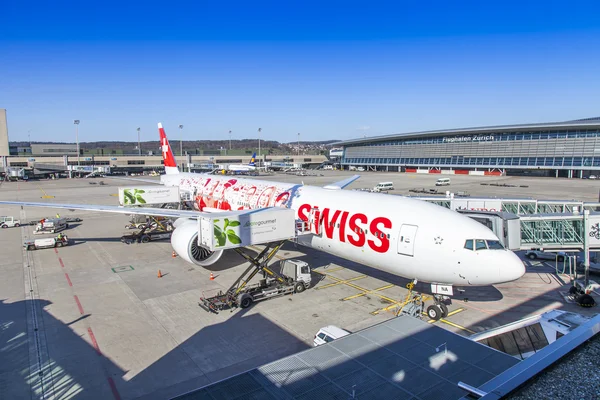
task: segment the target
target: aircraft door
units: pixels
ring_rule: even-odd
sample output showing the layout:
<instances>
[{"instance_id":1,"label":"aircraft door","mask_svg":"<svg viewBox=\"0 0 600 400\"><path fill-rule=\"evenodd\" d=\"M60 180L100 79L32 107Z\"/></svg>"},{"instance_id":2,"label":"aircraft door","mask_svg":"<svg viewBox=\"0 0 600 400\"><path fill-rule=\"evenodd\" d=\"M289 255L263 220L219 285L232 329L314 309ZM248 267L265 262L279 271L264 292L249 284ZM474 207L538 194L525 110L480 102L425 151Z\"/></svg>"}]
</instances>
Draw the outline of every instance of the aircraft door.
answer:
<instances>
[{"instance_id":1,"label":"aircraft door","mask_svg":"<svg viewBox=\"0 0 600 400\"><path fill-rule=\"evenodd\" d=\"M417 225L402 224L398 240L398 254L410 256L414 256L414 244L418 227Z\"/></svg>"}]
</instances>

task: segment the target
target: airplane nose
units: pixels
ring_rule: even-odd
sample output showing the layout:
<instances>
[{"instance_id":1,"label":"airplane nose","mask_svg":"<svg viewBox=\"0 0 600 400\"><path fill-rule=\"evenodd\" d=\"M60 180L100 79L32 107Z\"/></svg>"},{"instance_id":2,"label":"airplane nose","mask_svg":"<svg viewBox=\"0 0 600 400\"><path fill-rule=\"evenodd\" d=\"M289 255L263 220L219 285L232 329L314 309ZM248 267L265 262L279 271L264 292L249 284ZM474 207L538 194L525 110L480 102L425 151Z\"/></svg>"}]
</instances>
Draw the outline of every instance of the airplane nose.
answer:
<instances>
[{"instance_id":1,"label":"airplane nose","mask_svg":"<svg viewBox=\"0 0 600 400\"><path fill-rule=\"evenodd\" d=\"M499 269L499 277L502 282L509 282L517 280L521 278L525 274L526 270L525 266L522 260L515 254L511 251L507 251L506 256L504 262L500 264Z\"/></svg>"}]
</instances>

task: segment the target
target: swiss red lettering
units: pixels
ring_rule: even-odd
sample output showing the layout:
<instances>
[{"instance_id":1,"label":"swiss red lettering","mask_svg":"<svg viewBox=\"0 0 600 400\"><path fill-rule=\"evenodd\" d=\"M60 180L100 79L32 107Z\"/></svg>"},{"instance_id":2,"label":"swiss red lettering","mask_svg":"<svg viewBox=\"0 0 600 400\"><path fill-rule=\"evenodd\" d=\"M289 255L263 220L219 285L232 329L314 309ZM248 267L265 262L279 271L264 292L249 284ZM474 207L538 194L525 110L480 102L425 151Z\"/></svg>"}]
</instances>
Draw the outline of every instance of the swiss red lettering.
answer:
<instances>
[{"instance_id":1,"label":"swiss red lettering","mask_svg":"<svg viewBox=\"0 0 600 400\"><path fill-rule=\"evenodd\" d=\"M341 218L340 223L339 236L339 240L344 243L346 240L345 232L347 220L350 212L344 211Z\"/></svg>"},{"instance_id":2,"label":"swiss red lettering","mask_svg":"<svg viewBox=\"0 0 600 400\"><path fill-rule=\"evenodd\" d=\"M309 219L308 213L310 212L311 208L312 207L308 204L303 204L299 207L298 212L298 217L303 221L308 221Z\"/></svg>"},{"instance_id":3,"label":"swiss red lettering","mask_svg":"<svg viewBox=\"0 0 600 400\"><path fill-rule=\"evenodd\" d=\"M362 224L366 224L368 220L366 216L362 213L358 213L351 216L349 222L350 233L348 236L348 241L353 245L357 247L362 247L365 243L365 232ZM361 225L358 224L360 221ZM356 234L357 238L354 236Z\"/></svg>"},{"instance_id":4,"label":"swiss red lettering","mask_svg":"<svg viewBox=\"0 0 600 400\"><path fill-rule=\"evenodd\" d=\"M322 211L320 220L323 226L325 234L329 239L333 239L333 234L336 222L341 212L340 210L335 210L331 219L329 219L330 209L326 208Z\"/></svg>"},{"instance_id":5,"label":"swiss red lettering","mask_svg":"<svg viewBox=\"0 0 600 400\"><path fill-rule=\"evenodd\" d=\"M389 219L382 217L377 217L371 221L369 229L371 233L375 236L376 240L368 240L369 247L375 251L381 253L385 253L389 248L389 240L386 233L382 231L379 227L380 223L386 229L391 229L391 222Z\"/></svg>"},{"instance_id":6,"label":"swiss red lettering","mask_svg":"<svg viewBox=\"0 0 600 400\"><path fill-rule=\"evenodd\" d=\"M323 229L327 238L332 240L337 226L339 230L338 240L343 243L347 241L354 246L358 247L362 247L366 244L374 251L381 253L385 253L390 248L390 242L386 231L392 228L392 223L388 218L382 217L376 217L370 223L366 215L361 213L351 214L347 211L333 210L329 208L325 208L321 210L308 204L302 204L298 209L298 218L303 221L309 221L313 217L311 224L311 231L317 234ZM373 235L375 239L368 239L367 233Z\"/></svg>"}]
</instances>

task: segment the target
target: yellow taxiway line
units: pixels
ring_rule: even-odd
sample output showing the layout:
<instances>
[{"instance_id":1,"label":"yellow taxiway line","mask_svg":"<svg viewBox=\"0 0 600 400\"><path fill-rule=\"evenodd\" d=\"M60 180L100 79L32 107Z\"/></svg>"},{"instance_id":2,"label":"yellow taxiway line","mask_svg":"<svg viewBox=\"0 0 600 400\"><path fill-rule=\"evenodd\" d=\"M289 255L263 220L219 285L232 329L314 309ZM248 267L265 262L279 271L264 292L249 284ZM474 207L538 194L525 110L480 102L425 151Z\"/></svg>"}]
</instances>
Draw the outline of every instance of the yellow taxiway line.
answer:
<instances>
[{"instance_id":1,"label":"yellow taxiway line","mask_svg":"<svg viewBox=\"0 0 600 400\"><path fill-rule=\"evenodd\" d=\"M363 296L365 296L374 292L381 291L390 288L394 287L396 285L390 284L385 286L371 290L367 290L362 293L357 294L341 299L341 301L345 301L349 300Z\"/></svg>"},{"instance_id":2,"label":"yellow taxiway line","mask_svg":"<svg viewBox=\"0 0 600 400\"><path fill-rule=\"evenodd\" d=\"M368 276L366 275L363 275L344 280L340 280L330 284L322 285L324 286L315 287L315 290L319 290L339 285L344 284L346 284L350 282L366 278Z\"/></svg>"},{"instance_id":3,"label":"yellow taxiway line","mask_svg":"<svg viewBox=\"0 0 600 400\"><path fill-rule=\"evenodd\" d=\"M46 199L50 199L55 198L55 196L51 196L47 194L43 188L39 185L37 185L40 190L43 194L41 197L41 198Z\"/></svg>"}]
</instances>

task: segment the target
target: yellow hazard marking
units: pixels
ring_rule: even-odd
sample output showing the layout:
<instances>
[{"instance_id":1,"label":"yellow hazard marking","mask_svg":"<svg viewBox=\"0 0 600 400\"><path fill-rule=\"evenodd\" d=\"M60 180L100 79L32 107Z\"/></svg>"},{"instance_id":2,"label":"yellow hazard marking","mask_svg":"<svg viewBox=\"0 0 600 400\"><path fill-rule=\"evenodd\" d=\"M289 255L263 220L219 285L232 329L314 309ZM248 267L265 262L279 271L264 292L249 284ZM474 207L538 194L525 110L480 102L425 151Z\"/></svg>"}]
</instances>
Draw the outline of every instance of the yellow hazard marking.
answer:
<instances>
[{"instance_id":1,"label":"yellow hazard marking","mask_svg":"<svg viewBox=\"0 0 600 400\"><path fill-rule=\"evenodd\" d=\"M315 290L318 290L327 288L343 284L347 284L347 283L361 279L363 279L367 277L367 275L362 275L356 277L344 280L340 280L334 283L328 284L321 286L315 288Z\"/></svg>"},{"instance_id":2,"label":"yellow hazard marking","mask_svg":"<svg viewBox=\"0 0 600 400\"><path fill-rule=\"evenodd\" d=\"M385 286L371 290L368 290L364 292L341 299L341 301L345 301L349 300L370 294L377 291L381 291L390 288L394 287L396 285L390 284Z\"/></svg>"},{"instance_id":3,"label":"yellow hazard marking","mask_svg":"<svg viewBox=\"0 0 600 400\"><path fill-rule=\"evenodd\" d=\"M51 199L55 197L56 196L51 196L47 194L43 188L39 185L37 185L40 190L43 194L41 197L41 198L46 199Z\"/></svg>"},{"instance_id":4,"label":"yellow hazard marking","mask_svg":"<svg viewBox=\"0 0 600 400\"><path fill-rule=\"evenodd\" d=\"M474 334L475 332L469 329L462 326L446 320L445 319L441 319L438 321L449 325L454 327L468 332Z\"/></svg>"},{"instance_id":5,"label":"yellow hazard marking","mask_svg":"<svg viewBox=\"0 0 600 400\"><path fill-rule=\"evenodd\" d=\"M117 197L118 197L118 194L116 193L112 193L114 194L110 194L110 196Z\"/></svg>"}]
</instances>

